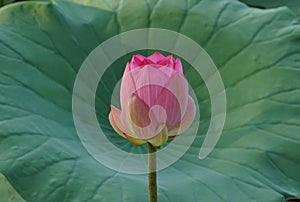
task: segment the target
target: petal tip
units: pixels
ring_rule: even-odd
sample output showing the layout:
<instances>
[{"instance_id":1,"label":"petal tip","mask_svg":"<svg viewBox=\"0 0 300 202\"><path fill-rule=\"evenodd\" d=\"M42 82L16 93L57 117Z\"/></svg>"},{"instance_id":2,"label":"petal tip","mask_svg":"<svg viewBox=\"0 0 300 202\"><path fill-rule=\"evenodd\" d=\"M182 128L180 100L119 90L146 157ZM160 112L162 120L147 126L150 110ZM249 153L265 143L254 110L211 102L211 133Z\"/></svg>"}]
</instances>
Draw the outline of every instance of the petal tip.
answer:
<instances>
[{"instance_id":1,"label":"petal tip","mask_svg":"<svg viewBox=\"0 0 300 202\"><path fill-rule=\"evenodd\" d=\"M157 51L155 52L151 55L147 57L147 58L153 62L153 63L157 63L165 58L165 56L159 52Z\"/></svg>"}]
</instances>

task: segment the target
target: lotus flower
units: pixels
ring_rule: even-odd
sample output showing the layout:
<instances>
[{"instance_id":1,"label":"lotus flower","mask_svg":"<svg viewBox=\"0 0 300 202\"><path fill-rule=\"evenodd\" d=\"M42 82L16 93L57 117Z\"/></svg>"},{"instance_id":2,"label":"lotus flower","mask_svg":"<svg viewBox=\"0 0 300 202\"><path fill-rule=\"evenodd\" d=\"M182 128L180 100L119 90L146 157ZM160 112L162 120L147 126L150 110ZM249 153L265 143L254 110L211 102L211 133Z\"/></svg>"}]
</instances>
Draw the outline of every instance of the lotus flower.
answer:
<instances>
[{"instance_id":1,"label":"lotus flower","mask_svg":"<svg viewBox=\"0 0 300 202\"><path fill-rule=\"evenodd\" d=\"M195 103L188 93L188 82L184 76L181 62L179 58L175 59L170 55L166 57L158 52L156 52L148 58L138 54L134 56L131 61L127 64L122 78L120 92L120 97L121 111L111 104L111 111L109 115L110 122L113 128L118 134L127 139L135 145L140 145L146 143L151 143L154 147L158 147L171 140L190 126L195 116Z\"/></svg>"}]
</instances>

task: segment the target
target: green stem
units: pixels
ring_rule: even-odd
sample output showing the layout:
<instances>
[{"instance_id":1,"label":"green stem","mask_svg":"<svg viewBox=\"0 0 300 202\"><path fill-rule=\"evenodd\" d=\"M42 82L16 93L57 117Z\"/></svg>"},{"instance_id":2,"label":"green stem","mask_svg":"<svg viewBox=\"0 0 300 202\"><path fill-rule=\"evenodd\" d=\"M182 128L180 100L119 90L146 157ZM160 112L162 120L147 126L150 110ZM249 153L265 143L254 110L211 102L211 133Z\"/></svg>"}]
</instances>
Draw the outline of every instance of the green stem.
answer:
<instances>
[{"instance_id":1,"label":"green stem","mask_svg":"<svg viewBox=\"0 0 300 202\"><path fill-rule=\"evenodd\" d=\"M157 185L156 168L156 152L155 154L156 148L151 145L153 144L148 143L148 201L151 202L156 202L158 201L157 192Z\"/></svg>"}]
</instances>

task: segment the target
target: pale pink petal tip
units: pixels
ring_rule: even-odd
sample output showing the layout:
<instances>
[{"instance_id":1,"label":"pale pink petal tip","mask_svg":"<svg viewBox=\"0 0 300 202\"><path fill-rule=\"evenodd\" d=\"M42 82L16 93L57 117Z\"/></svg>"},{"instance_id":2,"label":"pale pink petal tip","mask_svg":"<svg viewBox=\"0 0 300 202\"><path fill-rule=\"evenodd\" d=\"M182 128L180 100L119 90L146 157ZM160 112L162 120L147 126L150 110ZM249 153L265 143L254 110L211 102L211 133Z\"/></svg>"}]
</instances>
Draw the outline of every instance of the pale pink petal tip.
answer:
<instances>
[{"instance_id":1,"label":"pale pink petal tip","mask_svg":"<svg viewBox=\"0 0 300 202\"><path fill-rule=\"evenodd\" d=\"M112 105L111 106L111 112L109 114L109 120L113 128L120 136L125 137L124 132L121 128L122 128L122 123L121 125L120 117L121 111Z\"/></svg>"}]
</instances>

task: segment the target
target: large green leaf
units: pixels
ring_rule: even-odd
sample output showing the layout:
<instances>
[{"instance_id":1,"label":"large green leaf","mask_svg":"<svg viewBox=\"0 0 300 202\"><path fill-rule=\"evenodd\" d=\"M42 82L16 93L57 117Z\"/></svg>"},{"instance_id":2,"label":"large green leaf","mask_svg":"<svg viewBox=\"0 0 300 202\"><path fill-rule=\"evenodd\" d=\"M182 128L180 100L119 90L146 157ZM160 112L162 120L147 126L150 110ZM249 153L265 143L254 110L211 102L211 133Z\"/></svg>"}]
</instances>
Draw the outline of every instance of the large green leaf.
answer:
<instances>
[{"instance_id":1,"label":"large green leaf","mask_svg":"<svg viewBox=\"0 0 300 202\"><path fill-rule=\"evenodd\" d=\"M9 5L7 4L15 3L23 1L51 1L49 0L0 0L0 3L1 1L3 5Z\"/></svg>"},{"instance_id":2,"label":"large green leaf","mask_svg":"<svg viewBox=\"0 0 300 202\"><path fill-rule=\"evenodd\" d=\"M6 5L14 2L14 0L3 0L0 2L4 5Z\"/></svg>"},{"instance_id":3,"label":"large green leaf","mask_svg":"<svg viewBox=\"0 0 300 202\"><path fill-rule=\"evenodd\" d=\"M300 14L300 4L298 0L287 0L289 1L283 0L262 0L264 1L258 0L240 0L240 1L245 3L249 5L250 6L254 6L260 8L274 8L282 6L286 6L290 9L296 14L297 14L299 18Z\"/></svg>"},{"instance_id":4,"label":"large green leaf","mask_svg":"<svg viewBox=\"0 0 300 202\"><path fill-rule=\"evenodd\" d=\"M158 173L159 195L160 201L254 201L279 202L283 197L300 195L300 158L299 154L300 138L299 134L300 128L300 28L299 23L292 12L285 8L266 10L253 9L235 1L159 0L137 1L133 0L109 1L76 0L70 1L58 1L50 3L36 2L26 2L0 8L0 170L23 198L29 202L38 201L79 201L147 201L147 177L143 175L130 175L118 173L103 166L93 159L81 144L75 130L72 116L71 99L73 86L76 74L85 58L98 44L119 33L137 28L155 27L179 31L199 43L210 55L218 67L226 88L228 112L224 131L220 140L213 152L204 160L198 160L198 152L209 124L210 116L210 100L204 83L191 67L185 63L184 71L200 102L201 122L197 137L192 146L182 158L170 167ZM110 140L135 152L139 151L117 135L110 126L107 118L113 85L120 79L129 54L115 62L105 74L99 85L96 101L103 107L98 112L99 121Z\"/></svg>"}]
</instances>

